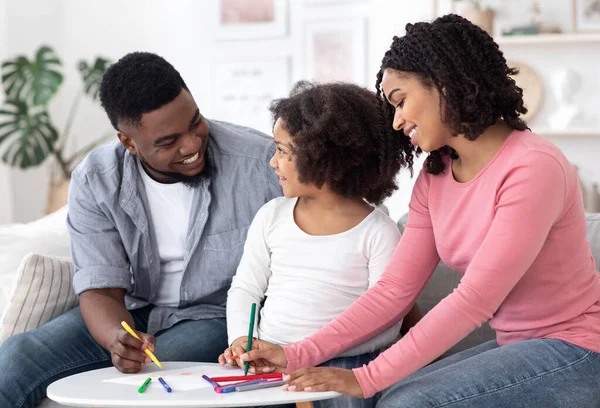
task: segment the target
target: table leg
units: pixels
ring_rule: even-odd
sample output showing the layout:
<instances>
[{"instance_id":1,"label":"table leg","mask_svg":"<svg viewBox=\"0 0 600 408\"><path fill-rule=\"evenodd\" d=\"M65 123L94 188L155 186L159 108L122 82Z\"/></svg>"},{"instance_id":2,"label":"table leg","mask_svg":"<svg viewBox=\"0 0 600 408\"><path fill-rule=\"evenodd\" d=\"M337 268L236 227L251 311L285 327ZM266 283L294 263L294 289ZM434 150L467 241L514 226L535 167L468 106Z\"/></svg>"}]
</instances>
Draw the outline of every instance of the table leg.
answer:
<instances>
[{"instance_id":1,"label":"table leg","mask_svg":"<svg viewBox=\"0 0 600 408\"><path fill-rule=\"evenodd\" d=\"M314 407L313 403L309 401L310 402L300 402L296 403L296 408L312 408Z\"/></svg>"}]
</instances>

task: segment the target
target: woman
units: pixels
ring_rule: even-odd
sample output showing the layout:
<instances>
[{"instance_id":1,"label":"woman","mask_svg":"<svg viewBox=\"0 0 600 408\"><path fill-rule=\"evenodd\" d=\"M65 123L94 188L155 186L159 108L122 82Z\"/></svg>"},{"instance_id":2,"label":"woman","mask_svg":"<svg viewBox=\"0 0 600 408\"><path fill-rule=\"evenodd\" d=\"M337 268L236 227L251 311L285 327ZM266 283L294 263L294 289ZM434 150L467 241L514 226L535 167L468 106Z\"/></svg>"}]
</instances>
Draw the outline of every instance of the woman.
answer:
<instances>
[{"instance_id":1,"label":"woman","mask_svg":"<svg viewBox=\"0 0 600 408\"><path fill-rule=\"evenodd\" d=\"M391 47L385 54L377 82L378 94L387 101L393 129L404 134L419 151L430 153L415 185L406 230L380 281L328 326L300 342L282 347L258 342L259 349L243 355L242 360L256 361L257 369L286 371L290 391L336 391L355 397L366 397L387 389L377 407L499 407L596 407L600 398L600 282L586 237L584 209L575 171L558 148L528 130L520 115L526 113L521 90L509 76L517 72L507 66L502 53L489 35L460 16L448 15L429 23L407 24L405 37L395 37ZM365 367L349 370L324 367L296 369L313 366L376 335L404 316L427 282L440 258L448 265L465 275L456 290L432 309L407 335ZM487 320L497 332L497 339L440 361L423 368Z\"/></svg>"}]
</instances>

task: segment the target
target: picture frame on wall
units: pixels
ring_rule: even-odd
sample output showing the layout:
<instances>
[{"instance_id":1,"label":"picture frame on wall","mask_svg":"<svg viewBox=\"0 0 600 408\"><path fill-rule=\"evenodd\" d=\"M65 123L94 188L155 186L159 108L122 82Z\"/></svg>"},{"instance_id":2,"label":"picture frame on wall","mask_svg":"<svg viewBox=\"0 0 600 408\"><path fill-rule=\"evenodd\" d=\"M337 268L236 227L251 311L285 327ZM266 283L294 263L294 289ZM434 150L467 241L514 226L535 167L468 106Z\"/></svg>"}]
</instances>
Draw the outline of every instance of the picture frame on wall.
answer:
<instances>
[{"instance_id":1,"label":"picture frame on wall","mask_svg":"<svg viewBox=\"0 0 600 408\"><path fill-rule=\"evenodd\" d=\"M575 32L600 32L600 0L572 0L573 6L573 27Z\"/></svg>"},{"instance_id":2,"label":"picture frame on wall","mask_svg":"<svg viewBox=\"0 0 600 408\"><path fill-rule=\"evenodd\" d=\"M212 67L212 85L213 105L212 116L216 119L231 122L259 130L269 135L272 135L272 119L268 108L272 100L283 97L288 95L290 87L290 57L265 57L258 58L225 59L214 63Z\"/></svg>"},{"instance_id":3,"label":"picture frame on wall","mask_svg":"<svg viewBox=\"0 0 600 408\"><path fill-rule=\"evenodd\" d=\"M217 0L218 2L216 21L215 39L220 40L247 40L262 39L282 37L288 34L288 0Z\"/></svg>"},{"instance_id":4,"label":"picture frame on wall","mask_svg":"<svg viewBox=\"0 0 600 408\"><path fill-rule=\"evenodd\" d=\"M366 86L366 47L367 41L366 36L367 30L365 18L353 18L346 20L328 20L306 21L304 25L303 41L304 45L303 58L303 78L322 83L339 81L350 82Z\"/></svg>"}]
</instances>

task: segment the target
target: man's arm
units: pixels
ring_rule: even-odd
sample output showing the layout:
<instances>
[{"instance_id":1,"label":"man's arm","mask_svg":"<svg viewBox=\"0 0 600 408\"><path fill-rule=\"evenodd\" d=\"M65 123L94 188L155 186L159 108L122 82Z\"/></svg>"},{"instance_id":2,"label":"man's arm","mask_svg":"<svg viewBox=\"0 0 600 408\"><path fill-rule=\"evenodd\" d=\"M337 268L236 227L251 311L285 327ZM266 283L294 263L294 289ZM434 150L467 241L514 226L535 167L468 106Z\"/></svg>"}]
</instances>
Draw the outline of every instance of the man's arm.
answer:
<instances>
[{"instance_id":1,"label":"man's arm","mask_svg":"<svg viewBox=\"0 0 600 408\"><path fill-rule=\"evenodd\" d=\"M126 373L138 373L145 365L150 363L150 358L142 351L147 348L154 351L155 337L137 331L138 336L143 340L136 339L124 330L119 322L125 321L135 330L135 326L132 316L126 308L124 300L125 293L124 289L91 289L80 294L80 309L85 322L93 338L104 348L111 352L112 362L119 371Z\"/></svg>"},{"instance_id":2,"label":"man's arm","mask_svg":"<svg viewBox=\"0 0 600 408\"><path fill-rule=\"evenodd\" d=\"M84 320L93 338L103 347L112 353L112 361L116 368L123 372L131 373L140 371L147 362L147 357L143 350L148 347L153 351L155 337L138 332L143 341L137 339L127 333L120 325L121 321L125 321L135 328L133 318L125 307L124 298L126 292L131 289L131 276L128 260L119 233L114 224L99 206L86 177L76 171L73 176L69 194L69 210L67 222L71 240L71 249L75 272L73 285L76 293L80 296L80 308Z\"/></svg>"},{"instance_id":3,"label":"man's arm","mask_svg":"<svg viewBox=\"0 0 600 408\"><path fill-rule=\"evenodd\" d=\"M83 292L80 296L80 309L85 322L93 338L105 349L110 350L112 344L117 338L119 332L123 330L120 321L126 321L132 328L136 329L132 316L126 308L124 302L125 290L120 289L94 289Z\"/></svg>"}]
</instances>

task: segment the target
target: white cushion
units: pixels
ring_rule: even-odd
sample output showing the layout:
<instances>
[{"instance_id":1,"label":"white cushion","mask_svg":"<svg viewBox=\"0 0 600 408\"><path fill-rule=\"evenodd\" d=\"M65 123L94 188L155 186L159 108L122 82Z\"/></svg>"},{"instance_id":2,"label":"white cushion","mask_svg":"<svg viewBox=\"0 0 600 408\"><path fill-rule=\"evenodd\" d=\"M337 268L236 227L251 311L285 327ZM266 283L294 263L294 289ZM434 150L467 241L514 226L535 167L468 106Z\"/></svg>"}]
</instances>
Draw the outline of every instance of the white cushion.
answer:
<instances>
[{"instance_id":1,"label":"white cushion","mask_svg":"<svg viewBox=\"0 0 600 408\"><path fill-rule=\"evenodd\" d=\"M16 284L13 288L8 305L2 318L2 324L0 328L0 344L14 334L23 333L41 326L56 317L62 314L77 305L78 299L72 287L73 267L70 258L53 257L30 253L26 255L19 268Z\"/></svg>"},{"instance_id":2,"label":"white cushion","mask_svg":"<svg viewBox=\"0 0 600 408\"><path fill-rule=\"evenodd\" d=\"M55 212L31 223L23 224L0 225L0 317L4 310L20 264L26 254L30 252L46 255L65 257L70 257L70 243L66 223L67 208L66 206Z\"/></svg>"}]
</instances>

